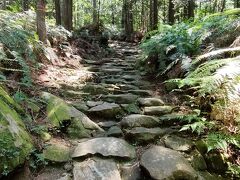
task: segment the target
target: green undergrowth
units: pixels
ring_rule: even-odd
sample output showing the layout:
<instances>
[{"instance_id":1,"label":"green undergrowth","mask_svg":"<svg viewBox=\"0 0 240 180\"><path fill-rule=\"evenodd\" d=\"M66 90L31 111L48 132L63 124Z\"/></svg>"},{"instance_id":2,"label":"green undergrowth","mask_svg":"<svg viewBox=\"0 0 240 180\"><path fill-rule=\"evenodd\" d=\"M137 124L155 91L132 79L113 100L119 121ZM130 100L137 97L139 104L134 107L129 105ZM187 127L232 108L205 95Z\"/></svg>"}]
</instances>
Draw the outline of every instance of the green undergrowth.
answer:
<instances>
[{"instance_id":1,"label":"green undergrowth","mask_svg":"<svg viewBox=\"0 0 240 180\"><path fill-rule=\"evenodd\" d=\"M240 34L238 30L238 25L240 19L238 15L240 11L240 9L233 9L235 10L230 10L223 13L219 13L196 19L194 22L190 21L183 22L176 24L172 26L166 25L160 25L158 31L149 32L145 37L142 42L140 47L141 47L144 53L145 57L150 57L157 54L158 58L158 62L159 72L165 69L172 61L167 56L173 53L177 53L184 54L190 56L194 56L200 53L202 46L206 46L207 44L214 43L216 47L225 47L230 45ZM144 57L143 61L150 60ZM174 51L170 52L173 46ZM232 35L226 37L224 35Z\"/></svg>"}]
</instances>

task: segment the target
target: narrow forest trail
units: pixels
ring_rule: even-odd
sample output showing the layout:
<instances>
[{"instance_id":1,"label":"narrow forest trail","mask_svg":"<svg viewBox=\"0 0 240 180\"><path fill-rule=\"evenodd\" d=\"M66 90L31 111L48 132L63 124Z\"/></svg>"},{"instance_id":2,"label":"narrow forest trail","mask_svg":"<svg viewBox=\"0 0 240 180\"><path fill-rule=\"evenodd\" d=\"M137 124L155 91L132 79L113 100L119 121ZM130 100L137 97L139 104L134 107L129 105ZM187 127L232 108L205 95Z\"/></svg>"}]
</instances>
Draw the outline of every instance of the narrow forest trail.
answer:
<instances>
[{"instance_id":1,"label":"narrow forest trail","mask_svg":"<svg viewBox=\"0 0 240 180\"><path fill-rule=\"evenodd\" d=\"M186 121L179 121L181 116L174 104L167 104L163 101L164 97L159 97L154 90L155 84L151 84L135 67L136 61L141 55L137 46L123 42L110 44L116 50L116 57L104 59L104 64L93 60L86 60L85 66L97 76L93 82L86 83L84 92L90 94L82 104L74 105L77 108L82 110L91 120L95 122L102 128L100 132L93 133L91 138L57 140L62 144L66 143L71 147L70 154L70 161L65 162L62 166L53 167L49 166L38 175L35 179L58 179L91 180L95 179L114 180L172 179L220 179L216 176L210 175L207 171L207 166L202 155L203 151L197 149L192 138L185 134L178 131ZM70 98L75 98L72 94Z\"/></svg>"}]
</instances>

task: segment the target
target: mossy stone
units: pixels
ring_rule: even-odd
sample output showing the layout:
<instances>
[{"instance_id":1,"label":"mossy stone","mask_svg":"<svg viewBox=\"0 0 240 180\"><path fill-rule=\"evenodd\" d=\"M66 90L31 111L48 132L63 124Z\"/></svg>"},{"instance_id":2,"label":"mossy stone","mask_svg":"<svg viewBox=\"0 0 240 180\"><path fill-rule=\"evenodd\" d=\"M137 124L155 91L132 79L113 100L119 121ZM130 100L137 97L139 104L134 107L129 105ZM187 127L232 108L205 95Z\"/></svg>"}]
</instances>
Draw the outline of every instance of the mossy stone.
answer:
<instances>
[{"instance_id":1,"label":"mossy stone","mask_svg":"<svg viewBox=\"0 0 240 180\"><path fill-rule=\"evenodd\" d=\"M1 96L5 96L5 101L2 99L0 99L0 155L0 162L1 160L0 167L0 174L4 171L11 171L16 167L21 164L24 163L25 159L30 153L33 147L32 140L30 136L27 132L25 126L18 113L14 110L13 105L15 104L17 108L17 104L2 88L1 91ZM7 98L9 101L6 102ZM9 104L6 103L8 102Z\"/></svg>"},{"instance_id":2,"label":"mossy stone","mask_svg":"<svg viewBox=\"0 0 240 180\"><path fill-rule=\"evenodd\" d=\"M43 150L43 155L45 159L53 162L66 162L70 160L70 148L64 145L60 144L52 144L48 146Z\"/></svg>"}]
</instances>

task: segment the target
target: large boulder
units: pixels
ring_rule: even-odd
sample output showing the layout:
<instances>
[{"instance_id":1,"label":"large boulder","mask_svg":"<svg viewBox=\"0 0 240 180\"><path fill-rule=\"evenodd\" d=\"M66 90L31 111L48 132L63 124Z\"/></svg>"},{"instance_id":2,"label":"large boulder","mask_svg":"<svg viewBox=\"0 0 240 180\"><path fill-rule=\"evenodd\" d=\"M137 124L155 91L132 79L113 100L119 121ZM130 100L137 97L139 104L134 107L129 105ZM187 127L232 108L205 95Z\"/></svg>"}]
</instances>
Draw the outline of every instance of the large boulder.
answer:
<instances>
[{"instance_id":1,"label":"large boulder","mask_svg":"<svg viewBox=\"0 0 240 180\"><path fill-rule=\"evenodd\" d=\"M151 116L144 115L138 114L134 114L132 115L131 115L124 117L120 123L120 125L124 128L128 128L141 127L145 127L149 128L158 126L159 124L159 119L155 117Z\"/></svg>"},{"instance_id":2,"label":"large boulder","mask_svg":"<svg viewBox=\"0 0 240 180\"><path fill-rule=\"evenodd\" d=\"M73 158L83 157L89 155L99 154L106 157L117 157L129 159L132 159L136 157L136 155L134 147L126 142L125 140L117 138L109 137L105 137L101 138L97 138L93 139L83 142L79 143L75 149L72 155Z\"/></svg>"},{"instance_id":3,"label":"large boulder","mask_svg":"<svg viewBox=\"0 0 240 180\"><path fill-rule=\"evenodd\" d=\"M11 171L19 165L23 164L26 158L30 153L33 147L32 140L25 127L20 115L15 111L16 107L19 107L15 101L10 97L6 91L4 91L0 86L0 143L0 174L2 174L7 173Z\"/></svg>"},{"instance_id":4,"label":"large boulder","mask_svg":"<svg viewBox=\"0 0 240 180\"><path fill-rule=\"evenodd\" d=\"M144 167L153 179L161 180L172 179L196 180L198 176L197 173L188 162L181 154L176 151L159 146L154 146L149 149L142 155L141 160L140 162L142 167Z\"/></svg>"},{"instance_id":5,"label":"large boulder","mask_svg":"<svg viewBox=\"0 0 240 180\"><path fill-rule=\"evenodd\" d=\"M91 134L96 131L105 131L101 128L95 123L89 119L86 115L79 111L75 108L69 105L63 100L49 93L44 92L41 97L47 101L47 119L50 124L54 127L61 128L66 124L67 124L67 132L71 138L82 138L91 137Z\"/></svg>"},{"instance_id":6,"label":"large boulder","mask_svg":"<svg viewBox=\"0 0 240 180\"><path fill-rule=\"evenodd\" d=\"M73 180L96 180L100 179L109 180L121 180L120 174L117 164L112 160L106 160L95 158L93 159L88 159L82 162L76 162L74 163L73 176Z\"/></svg>"}]
</instances>

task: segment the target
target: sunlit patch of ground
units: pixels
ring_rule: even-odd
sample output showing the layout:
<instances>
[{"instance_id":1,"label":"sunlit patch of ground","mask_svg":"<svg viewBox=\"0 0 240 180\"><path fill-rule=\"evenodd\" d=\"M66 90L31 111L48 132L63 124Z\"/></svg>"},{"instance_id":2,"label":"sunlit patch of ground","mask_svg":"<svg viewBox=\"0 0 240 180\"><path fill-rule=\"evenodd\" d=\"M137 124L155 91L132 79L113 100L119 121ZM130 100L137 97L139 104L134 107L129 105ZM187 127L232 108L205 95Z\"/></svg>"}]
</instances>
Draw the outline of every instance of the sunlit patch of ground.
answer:
<instances>
[{"instance_id":1,"label":"sunlit patch of ground","mask_svg":"<svg viewBox=\"0 0 240 180\"><path fill-rule=\"evenodd\" d=\"M93 77L93 73L87 70L88 69L83 67L74 69L73 68L61 67L50 65L45 65L44 69L40 72L36 78L36 80L37 84L42 85L46 87L60 88L65 85L66 86L77 86L87 81L90 81Z\"/></svg>"}]
</instances>

